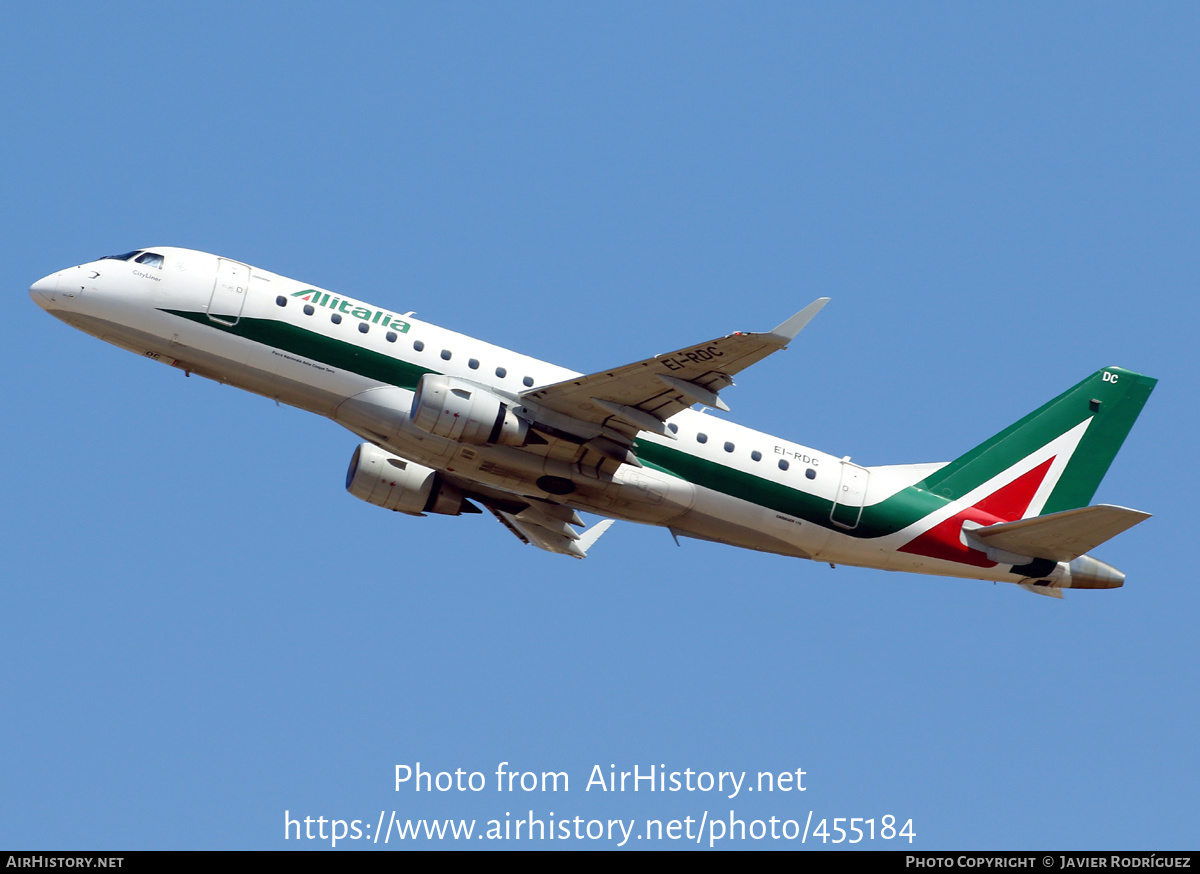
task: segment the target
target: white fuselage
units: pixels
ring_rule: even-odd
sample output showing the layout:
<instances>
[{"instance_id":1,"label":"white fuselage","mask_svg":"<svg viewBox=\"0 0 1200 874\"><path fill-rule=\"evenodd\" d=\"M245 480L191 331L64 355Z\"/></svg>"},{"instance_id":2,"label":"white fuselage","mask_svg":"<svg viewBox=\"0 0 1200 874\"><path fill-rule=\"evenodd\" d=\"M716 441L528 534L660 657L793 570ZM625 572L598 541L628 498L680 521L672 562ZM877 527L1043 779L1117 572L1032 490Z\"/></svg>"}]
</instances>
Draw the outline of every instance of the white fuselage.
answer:
<instances>
[{"instance_id":1,"label":"white fuselage","mask_svg":"<svg viewBox=\"0 0 1200 874\"><path fill-rule=\"evenodd\" d=\"M503 492L552 500L571 508L619 519L668 527L675 533L769 552L830 562L1017 582L1005 566L967 568L958 563L895 551L919 532L905 529L879 537L853 536L855 513L912 486L937 465L861 468L843 459L689 409L668 420L675 439L643 432L638 445L691 455L690 461L731 477L751 477L763 488L781 487L836 503L840 492L850 495L840 525L816 524L654 467L623 464L608 476L590 476L572 463L573 447L554 442L535 446L466 445L421 431L408 419L414 391L379 376L390 366L436 372L472 381L517 404L519 392L579 376L573 371L257 268L187 249L156 248L165 257L159 266L109 258L63 270L36 283L30 292L41 306L70 325L136 353L333 419L350 430L400 457ZM579 488L566 497L542 492L536 481L544 476L570 478ZM953 514L957 505L948 501L944 515L915 523L925 528ZM223 317L210 313L210 305L224 295Z\"/></svg>"}]
</instances>

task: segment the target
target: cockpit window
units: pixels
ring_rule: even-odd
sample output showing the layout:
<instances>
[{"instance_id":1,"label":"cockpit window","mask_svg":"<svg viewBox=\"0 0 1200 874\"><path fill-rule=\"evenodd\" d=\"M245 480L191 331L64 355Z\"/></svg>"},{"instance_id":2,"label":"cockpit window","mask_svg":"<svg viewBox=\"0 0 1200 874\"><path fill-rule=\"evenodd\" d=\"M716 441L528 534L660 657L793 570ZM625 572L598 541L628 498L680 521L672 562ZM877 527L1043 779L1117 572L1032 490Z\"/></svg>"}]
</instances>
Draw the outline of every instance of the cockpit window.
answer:
<instances>
[{"instance_id":1,"label":"cockpit window","mask_svg":"<svg viewBox=\"0 0 1200 874\"><path fill-rule=\"evenodd\" d=\"M135 250L124 254L114 255L107 255L99 260L115 260L128 261L141 252L143 250Z\"/></svg>"},{"instance_id":2,"label":"cockpit window","mask_svg":"<svg viewBox=\"0 0 1200 874\"><path fill-rule=\"evenodd\" d=\"M135 259L137 263L156 268L161 269L164 261L163 255L148 251Z\"/></svg>"}]
</instances>

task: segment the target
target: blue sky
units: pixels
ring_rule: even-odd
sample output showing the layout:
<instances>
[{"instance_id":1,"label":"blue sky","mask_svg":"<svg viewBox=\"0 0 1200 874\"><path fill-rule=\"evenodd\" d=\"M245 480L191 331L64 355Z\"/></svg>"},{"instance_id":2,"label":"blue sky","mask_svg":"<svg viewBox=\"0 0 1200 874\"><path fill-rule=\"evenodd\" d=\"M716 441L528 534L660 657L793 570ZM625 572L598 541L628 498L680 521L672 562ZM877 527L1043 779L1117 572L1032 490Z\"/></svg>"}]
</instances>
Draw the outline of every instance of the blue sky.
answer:
<instances>
[{"instance_id":1,"label":"blue sky","mask_svg":"<svg viewBox=\"0 0 1200 874\"><path fill-rule=\"evenodd\" d=\"M10 8L0 42L5 265L12 304L2 355L5 463L0 846L12 848L283 848L283 812L325 818L562 816L681 819L686 816L912 818L918 848L1184 848L1196 840L1197 608L1190 502L1196 482L1197 83L1200 12L1191 4L197 4L66 4ZM736 421L869 464L949 460L1105 364L1156 375L1160 383L1095 498L1156 514L1096 553L1129 574L1124 589L1041 600L1010 586L821 565L686 541L678 548L664 530L617 524L581 563L522 546L489 517L403 518L353 500L341 487L356 438L331 422L143 360L57 323L25 293L37 277L101 255L149 245L181 245L226 255L586 372L741 330L766 330L820 295L834 300L790 349L742 374L726 395ZM593 765L718 771L805 770L805 794L584 792ZM419 762L429 771L564 770L569 793L396 793L394 766Z\"/></svg>"}]
</instances>

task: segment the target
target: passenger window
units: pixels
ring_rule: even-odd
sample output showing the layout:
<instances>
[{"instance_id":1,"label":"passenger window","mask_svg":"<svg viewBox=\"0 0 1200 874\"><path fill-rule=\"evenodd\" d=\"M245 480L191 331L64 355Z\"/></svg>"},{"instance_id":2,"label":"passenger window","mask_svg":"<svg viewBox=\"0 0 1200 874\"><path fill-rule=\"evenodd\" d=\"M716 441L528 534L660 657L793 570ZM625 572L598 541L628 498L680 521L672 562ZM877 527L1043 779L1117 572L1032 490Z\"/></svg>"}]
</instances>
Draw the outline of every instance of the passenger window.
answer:
<instances>
[{"instance_id":1,"label":"passenger window","mask_svg":"<svg viewBox=\"0 0 1200 874\"><path fill-rule=\"evenodd\" d=\"M524 386L530 387L534 385L534 379L530 376L525 376L522 381Z\"/></svg>"},{"instance_id":2,"label":"passenger window","mask_svg":"<svg viewBox=\"0 0 1200 874\"><path fill-rule=\"evenodd\" d=\"M413 342L413 348L415 351L420 352L425 348L425 344L421 340L417 340Z\"/></svg>"},{"instance_id":3,"label":"passenger window","mask_svg":"<svg viewBox=\"0 0 1200 874\"><path fill-rule=\"evenodd\" d=\"M282 307L286 307L287 299L283 296L277 296L276 301L277 306Z\"/></svg>"},{"instance_id":4,"label":"passenger window","mask_svg":"<svg viewBox=\"0 0 1200 874\"><path fill-rule=\"evenodd\" d=\"M806 477L811 480L816 478L816 471L812 468L808 468L806 471Z\"/></svg>"},{"instance_id":5,"label":"passenger window","mask_svg":"<svg viewBox=\"0 0 1200 874\"><path fill-rule=\"evenodd\" d=\"M502 367L497 367L495 371L495 375L499 378L504 378L507 374L506 368Z\"/></svg>"},{"instance_id":6,"label":"passenger window","mask_svg":"<svg viewBox=\"0 0 1200 874\"><path fill-rule=\"evenodd\" d=\"M440 354L441 359L449 361L452 357L452 352L449 350L443 349Z\"/></svg>"},{"instance_id":7,"label":"passenger window","mask_svg":"<svg viewBox=\"0 0 1200 874\"><path fill-rule=\"evenodd\" d=\"M397 333L389 331L386 335L387 342L392 343L396 342L397 338Z\"/></svg>"},{"instance_id":8,"label":"passenger window","mask_svg":"<svg viewBox=\"0 0 1200 874\"><path fill-rule=\"evenodd\" d=\"M789 462L784 459L780 459L778 463L779 469L784 471L788 470L789 466Z\"/></svg>"},{"instance_id":9,"label":"passenger window","mask_svg":"<svg viewBox=\"0 0 1200 874\"><path fill-rule=\"evenodd\" d=\"M369 324L366 322L360 322L358 326L358 330L362 333L366 334L369 330Z\"/></svg>"},{"instance_id":10,"label":"passenger window","mask_svg":"<svg viewBox=\"0 0 1200 874\"><path fill-rule=\"evenodd\" d=\"M724 450L728 453L732 453L735 448L734 444L731 442L724 442Z\"/></svg>"},{"instance_id":11,"label":"passenger window","mask_svg":"<svg viewBox=\"0 0 1200 874\"><path fill-rule=\"evenodd\" d=\"M706 443L708 438L705 433L697 433L696 438L697 442L702 444Z\"/></svg>"},{"instance_id":12,"label":"passenger window","mask_svg":"<svg viewBox=\"0 0 1200 874\"><path fill-rule=\"evenodd\" d=\"M479 368L479 362L477 359L471 358L468 363L469 368L474 370Z\"/></svg>"},{"instance_id":13,"label":"passenger window","mask_svg":"<svg viewBox=\"0 0 1200 874\"><path fill-rule=\"evenodd\" d=\"M669 423L667 426L668 430L673 434L677 434L679 429L677 424L673 423Z\"/></svg>"},{"instance_id":14,"label":"passenger window","mask_svg":"<svg viewBox=\"0 0 1200 874\"><path fill-rule=\"evenodd\" d=\"M146 252L135 259L136 263L140 263L150 267L161 269L164 261L163 255L151 252Z\"/></svg>"},{"instance_id":15,"label":"passenger window","mask_svg":"<svg viewBox=\"0 0 1200 874\"><path fill-rule=\"evenodd\" d=\"M315 311L314 307L310 304L306 304L303 308L304 314L309 316L313 315Z\"/></svg>"},{"instance_id":16,"label":"passenger window","mask_svg":"<svg viewBox=\"0 0 1200 874\"><path fill-rule=\"evenodd\" d=\"M762 455L760 451L754 450L751 454L751 459L756 462L761 461Z\"/></svg>"},{"instance_id":17,"label":"passenger window","mask_svg":"<svg viewBox=\"0 0 1200 874\"><path fill-rule=\"evenodd\" d=\"M342 320L341 314L335 313L331 317L331 321L335 324L340 324Z\"/></svg>"}]
</instances>

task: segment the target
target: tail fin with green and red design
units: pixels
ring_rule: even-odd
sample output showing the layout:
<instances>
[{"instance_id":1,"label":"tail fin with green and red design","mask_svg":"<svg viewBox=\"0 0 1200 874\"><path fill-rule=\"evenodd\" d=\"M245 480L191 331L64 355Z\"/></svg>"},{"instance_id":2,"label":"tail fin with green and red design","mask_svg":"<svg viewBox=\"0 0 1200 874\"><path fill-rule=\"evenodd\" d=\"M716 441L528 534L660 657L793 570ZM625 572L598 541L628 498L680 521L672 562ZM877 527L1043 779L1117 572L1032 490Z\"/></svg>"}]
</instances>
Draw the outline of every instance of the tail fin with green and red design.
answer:
<instances>
[{"instance_id":1,"label":"tail fin with green and red design","mask_svg":"<svg viewBox=\"0 0 1200 874\"><path fill-rule=\"evenodd\" d=\"M1158 380L1113 366L1098 371L985 442L926 477L919 487L970 505L986 503L990 512L1008 521L1087 506Z\"/></svg>"},{"instance_id":2,"label":"tail fin with green and red design","mask_svg":"<svg viewBox=\"0 0 1200 874\"><path fill-rule=\"evenodd\" d=\"M1092 548L1149 517L1147 513L1109 505L1087 506L1155 385L1156 379L1112 366L1095 373L1003 431L928 476L916 486L955 502L929 520L934 523L898 549L907 552L980 567L1011 564L1012 573L1034 579L1050 576L1060 561L1069 563L1070 572L1038 585L1108 588L1122 585L1125 575L1084 555Z\"/></svg>"}]
</instances>

